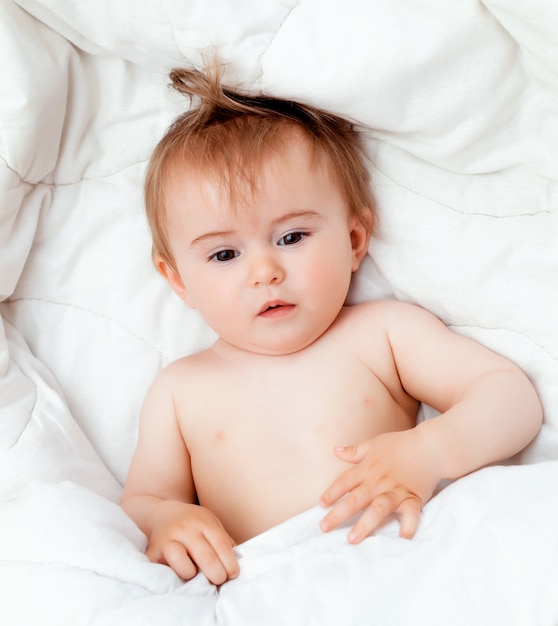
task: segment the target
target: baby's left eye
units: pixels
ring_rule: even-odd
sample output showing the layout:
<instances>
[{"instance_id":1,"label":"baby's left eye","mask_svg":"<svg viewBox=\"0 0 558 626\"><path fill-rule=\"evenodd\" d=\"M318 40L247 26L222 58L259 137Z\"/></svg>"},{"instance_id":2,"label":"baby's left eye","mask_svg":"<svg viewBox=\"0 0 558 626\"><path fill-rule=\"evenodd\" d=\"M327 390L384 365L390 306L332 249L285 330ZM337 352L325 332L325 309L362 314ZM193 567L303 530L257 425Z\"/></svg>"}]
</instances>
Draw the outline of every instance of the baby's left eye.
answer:
<instances>
[{"instance_id":1,"label":"baby's left eye","mask_svg":"<svg viewBox=\"0 0 558 626\"><path fill-rule=\"evenodd\" d=\"M239 256L239 254L237 251L229 249L224 249L216 252L210 256L210 260L223 263L223 262L227 262L232 260Z\"/></svg>"},{"instance_id":2,"label":"baby's left eye","mask_svg":"<svg viewBox=\"0 0 558 626\"><path fill-rule=\"evenodd\" d=\"M295 231L285 235L278 241L278 245L285 246L292 245L300 242L307 234L307 233L300 231Z\"/></svg>"}]
</instances>

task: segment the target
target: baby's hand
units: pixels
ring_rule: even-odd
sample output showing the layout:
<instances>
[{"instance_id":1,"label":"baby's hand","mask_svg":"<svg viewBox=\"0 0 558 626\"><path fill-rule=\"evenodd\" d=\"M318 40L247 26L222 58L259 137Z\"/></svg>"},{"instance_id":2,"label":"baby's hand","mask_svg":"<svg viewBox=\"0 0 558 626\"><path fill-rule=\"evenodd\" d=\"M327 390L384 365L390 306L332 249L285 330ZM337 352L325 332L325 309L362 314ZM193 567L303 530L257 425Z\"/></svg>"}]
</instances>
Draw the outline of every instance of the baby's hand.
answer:
<instances>
[{"instance_id":1,"label":"baby's hand","mask_svg":"<svg viewBox=\"0 0 558 626\"><path fill-rule=\"evenodd\" d=\"M235 543L225 530L221 523L211 511L200 506L168 499L157 504L151 534L146 554L151 561L168 565L183 579L188 580L194 577L199 569L214 585L219 585L237 576L240 570L233 549Z\"/></svg>"},{"instance_id":2,"label":"baby's hand","mask_svg":"<svg viewBox=\"0 0 558 626\"><path fill-rule=\"evenodd\" d=\"M320 498L320 504L325 507L336 504L322 520L320 526L323 531L329 532L362 510L362 514L347 536L350 543L358 543L371 533L391 514L397 513L401 516L400 537L412 538L416 532L422 507L428 500L441 479L436 458L426 439L415 429L383 434L358 445L335 448L335 455L340 459L354 465L339 476Z\"/></svg>"}]
</instances>

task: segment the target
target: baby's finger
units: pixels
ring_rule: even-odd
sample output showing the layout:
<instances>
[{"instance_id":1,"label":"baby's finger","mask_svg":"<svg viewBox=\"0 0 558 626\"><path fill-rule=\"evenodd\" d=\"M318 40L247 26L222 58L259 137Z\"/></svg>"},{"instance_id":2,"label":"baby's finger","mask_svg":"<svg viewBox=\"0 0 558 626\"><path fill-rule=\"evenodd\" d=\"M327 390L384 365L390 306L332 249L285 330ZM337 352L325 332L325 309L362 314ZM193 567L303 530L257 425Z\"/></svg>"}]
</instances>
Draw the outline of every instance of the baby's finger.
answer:
<instances>
[{"instance_id":1,"label":"baby's finger","mask_svg":"<svg viewBox=\"0 0 558 626\"><path fill-rule=\"evenodd\" d=\"M227 579L232 579L237 577L239 573L239 566L233 548L236 545L234 541L224 532L212 533L208 532L206 536L223 566L227 575Z\"/></svg>"},{"instance_id":2,"label":"baby's finger","mask_svg":"<svg viewBox=\"0 0 558 626\"><path fill-rule=\"evenodd\" d=\"M210 582L217 586L226 582L228 578L228 573L221 559L213 547L204 536L203 539L191 544L189 548L191 557L195 562L200 570L207 578Z\"/></svg>"},{"instance_id":3,"label":"baby's finger","mask_svg":"<svg viewBox=\"0 0 558 626\"><path fill-rule=\"evenodd\" d=\"M369 504L370 498L364 488L360 487L351 491L334 506L320 522L320 527L324 532L328 532L334 529L344 522L348 520Z\"/></svg>"},{"instance_id":4,"label":"baby's finger","mask_svg":"<svg viewBox=\"0 0 558 626\"><path fill-rule=\"evenodd\" d=\"M398 511L401 515L400 532L400 537L410 539L414 536L417 530L421 512L422 510L422 502L418 497L413 496L404 500L398 507Z\"/></svg>"},{"instance_id":5,"label":"baby's finger","mask_svg":"<svg viewBox=\"0 0 558 626\"><path fill-rule=\"evenodd\" d=\"M165 563L171 567L176 573L180 577L185 580L191 580L197 573L198 569L190 557L185 547L180 543L176 541L170 541L163 547L161 555L163 560L161 562Z\"/></svg>"},{"instance_id":6,"label":"baby's finger","mask_svg":"<svg viewBox=\"0 0 558 626\"><path fill-rule=\"evenodd\" d=\"M368 449L368 442L365 442L357 445L345 446L336 446L334 449L334 454L340 459L346 462L355 464L360 462L364 457Z\"/></svg>"},{"instance_id":7,"label":"baby's finger","mask_svg":"<svg viewBox=\"0 0 558 626\"><path fill-rule=\"evenodd\" d=\"M328 507L332 505L344 496L356 488L362 483L362 478L358 473L358 468L350 468L341 474L326 490L320 497L319 502L322 507Z\"/></svg>"},{"instance_id":8,"label":"baby's finger","mask_svg":"<svg viewBox=\"0 0 558 626\"><path fill-rule=\"evenodd\" d=\"M396 510L397 504L395 494L391 493L383 493L374 499L370 505L362 514L357 522L348 534L348 539L349 543L355 544L359 543L379 527L384 520Z\"/></svg>"}]
</instances>

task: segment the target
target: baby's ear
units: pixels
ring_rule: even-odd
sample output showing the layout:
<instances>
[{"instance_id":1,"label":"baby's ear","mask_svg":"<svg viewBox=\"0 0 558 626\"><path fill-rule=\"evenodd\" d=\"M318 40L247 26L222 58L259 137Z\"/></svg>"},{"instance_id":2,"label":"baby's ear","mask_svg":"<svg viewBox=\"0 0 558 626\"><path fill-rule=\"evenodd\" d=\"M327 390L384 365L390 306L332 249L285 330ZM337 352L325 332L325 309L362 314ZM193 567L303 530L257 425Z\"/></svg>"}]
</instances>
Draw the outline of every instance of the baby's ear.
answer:
<instances>
[{"instance_id":1,"label":"baby's ear","mask_svg":"<svg viewBox=\"0 0 558 626\"><path fill-rule=\"evenodd\" d=\"M369 230L358 217L353 216L351 221L350 232L353 255L353 263L352 270L356 272L367 252L370 239L370 234Z\"/></svg>"},{"instance_id":2,"label":"baby's ear","mask_svg":"<svg viewBox=\"0 0 558 626\"><path fill-rule=\"evenodd\" d=\"M174 292L184 301L189 305L190 304L186 288L178 271L160 256L156 255L153 260L155 266L168 283Z\"/></svg>"}]
</instances>

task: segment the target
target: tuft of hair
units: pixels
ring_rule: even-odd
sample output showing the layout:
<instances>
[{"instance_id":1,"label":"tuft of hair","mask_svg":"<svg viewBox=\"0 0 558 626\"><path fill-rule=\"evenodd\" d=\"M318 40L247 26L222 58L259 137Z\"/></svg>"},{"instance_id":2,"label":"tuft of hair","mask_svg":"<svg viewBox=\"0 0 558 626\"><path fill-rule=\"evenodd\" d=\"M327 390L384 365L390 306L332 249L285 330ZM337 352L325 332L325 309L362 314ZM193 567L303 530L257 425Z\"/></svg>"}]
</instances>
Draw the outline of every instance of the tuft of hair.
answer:
<instances>
[{"instance_id":1,"label":"tuft of hair","mask_svg":"<svg viewBox=\"0 0 558 626\"><path fill-rule=\"evenodd\" d=\"M315 156L323 158L338 182L350 209L369 231L373 232L375 217L375 203L372 191L367 158L362 137L363 131L355 124L341 117L315 107L291 100L245 93L223 86L221 66L216 60L203 71L192 69L173 69L170 74L171 86L190 99L190 108L173 122L154 150L147 171L144 190L146 210L153 241L153 253L174 267L174 261L168 242L165 197L169 173L177 163L194 166L206 176L212 176L226 186L233 201L248 188L253 192L257 189L258 174L266 158L287 146L295 131L309 142Z\"/></svg>"}]
</instances>

